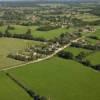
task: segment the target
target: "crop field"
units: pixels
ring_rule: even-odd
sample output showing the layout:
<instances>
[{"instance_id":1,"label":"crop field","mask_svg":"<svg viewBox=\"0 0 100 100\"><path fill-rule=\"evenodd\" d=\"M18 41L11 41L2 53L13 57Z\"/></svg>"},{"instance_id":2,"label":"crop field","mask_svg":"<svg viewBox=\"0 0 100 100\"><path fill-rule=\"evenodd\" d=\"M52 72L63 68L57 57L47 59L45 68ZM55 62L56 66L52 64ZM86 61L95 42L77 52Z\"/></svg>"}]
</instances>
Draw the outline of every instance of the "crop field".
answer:
<instances>
[{"instance_id":1,"label":"crop field","mask_svg":"<svg viewBox=\"0 0 100 100\"><path fill-rule=\"evenodd\" d=\"M4 73L0 72L0 100L31 100L31 98L20 88L11 80L7 77Z\"/></svg>"},{"instance_id":2,"label":"crop field","mask_svg":"<svg viewBox=\"0 0 100 100\"><path fill-rule=\"evenodd\" d=\"M14 33L18 34L22 34L26 32L27 32L28 29L31 29L32 31L32 35L36 37L46 38L47 39L51 39L55 37L57 37L61 34L65 32L72 32L77 29L71 28L67 29L65 28L61 28L48 31L39 31L37 30L38 26L26 26L18 25L14 25L12 26L16 29L8 31L11 32L13 34ZM5 31L7 28L6 24L5 26L1 26L0 28L0 32L5 32Z\"/></svg>"},{"instance_id":3,"label":"crop field","mask_svg":"<svg viewBox=\"0 0 100 100\"><path fill-rule=\"evenodd\" d=\"M74 99L81 100L89 100L87 99L96 100L100 100L100 94L99 96L100 90L100 80L99 82L100 73L97 72L92 69L82 65L76 62L69 60L62 59L57 57L55 57L53 58L48 60L33 64L28 65L21 68L15 69L8 71L11 73L18 79L21 81L22 81L34 91L39 94L47 97L51 99L49 100L76 100Z\"/></svg>"},{"instance_id":4,"label":"crop field","mask_svg":"<svg viewBox=\"0 0 100 100\"><path fill-rule=\"evenodd\" d=\"M7 55L10 53L15 52L21 49L25 49L29 44L39 44L40 42L31 41L27 40L16 39L8 38L0 38L0 69L5 67L9 67L20 64L24 63L24 62L19 61L8 58Z\"/></svg>"}]
</instances>

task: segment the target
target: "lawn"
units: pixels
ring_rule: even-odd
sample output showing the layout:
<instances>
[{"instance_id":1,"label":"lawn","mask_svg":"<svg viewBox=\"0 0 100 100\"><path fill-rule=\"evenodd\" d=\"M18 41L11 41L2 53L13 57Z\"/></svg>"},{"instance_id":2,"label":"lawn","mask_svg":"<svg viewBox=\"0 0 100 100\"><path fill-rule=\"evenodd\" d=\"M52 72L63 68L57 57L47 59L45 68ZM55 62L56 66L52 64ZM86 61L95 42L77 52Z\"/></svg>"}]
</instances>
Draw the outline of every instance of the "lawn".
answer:
<instances>
[{"instance_id":1,"label":"lawn","mask_svg":"<svg viewBox=\"0 0 100 100\"><path fill-rule=\"evenodd\" d=\"M7 57L8 54L14 52L15 52L21 49L25 49L28 45L35 44L40 44L40 42L31 41L18 39L6 38L0 38L0 69L5 67L9 67L23 63L23 62L11 59Z\"/></svg>"},{"instance_id":2,"label":"lawn","mask_svg":"<svg viewBox=\"0 0 100 100\"><path fill-rule=\"evenodd\" d=\"M32 100L26 93L25 91L24 91L19 87L11 80L7 77L4 73L0 72L0 100Z\"/></svg>"},{"instance_id":3,"label":"lawn","mask_svg":"<svg viewBox=\"0 0 100 100\"><path fill-rule=\"evenodd\" d=\"M38 63L27 65L23 67L15 69L9 70L9 72L13 74L15 77L21 81L22 81L28 86L34 90L32 91L34 91L39 94L47 97L51 100L90 100L100 100L100 73L90 68L84 66L76 62L69 60L62 59L57 57L53 57L52 59L46 60Z\"/></svg>"}]
</instances>

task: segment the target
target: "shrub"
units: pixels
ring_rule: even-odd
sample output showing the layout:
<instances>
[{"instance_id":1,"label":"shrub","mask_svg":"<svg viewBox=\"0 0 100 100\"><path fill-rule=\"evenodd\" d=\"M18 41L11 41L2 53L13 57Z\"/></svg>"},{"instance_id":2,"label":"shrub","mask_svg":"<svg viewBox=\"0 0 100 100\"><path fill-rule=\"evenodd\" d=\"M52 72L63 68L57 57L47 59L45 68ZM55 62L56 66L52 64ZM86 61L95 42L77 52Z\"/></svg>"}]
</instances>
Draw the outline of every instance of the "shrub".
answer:
<instances>
[{"instance_id":1,"label":"shrub","mask_svg":"<svg viewBox=\"0 0 100 100\"><path fill-rule=\"evenodd\" d=\"M61 51L62 52L58 53L58 56L66 59L73 59L74 57L72 53L71 52Z\"/></svg>"}]
</instances>

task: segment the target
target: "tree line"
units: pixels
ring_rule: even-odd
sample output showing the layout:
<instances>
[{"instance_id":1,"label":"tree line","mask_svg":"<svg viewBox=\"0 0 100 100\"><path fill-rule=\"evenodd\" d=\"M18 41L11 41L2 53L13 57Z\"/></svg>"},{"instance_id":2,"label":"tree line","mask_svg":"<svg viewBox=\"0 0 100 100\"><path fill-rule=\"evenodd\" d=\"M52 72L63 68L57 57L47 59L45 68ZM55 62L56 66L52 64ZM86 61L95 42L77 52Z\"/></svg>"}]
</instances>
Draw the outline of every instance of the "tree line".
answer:
<instances>
[{"instance_id":1,"label":"tree line","mask_svg":"<svg viewBox=\"0 0 100 100\"><path fill-rule=\"evenodd\" d=\"M92 53L95 53L93 52L80 52L78 55L74 56L72 52L66 51L62 51L58 53L58 56L65 59L68 59L76 61L88 67L90 67L96 70L99 70L100 72L100 64L94 65L90 62L91 61L85 58Z\"/></svg>"},{"instance_id":2,"label":"tree line","mask_svg":"<svg viewBox=\"0 0 100 100\"><path fill-rule=\"evenodd\" d=\"M0 37L4 37L13 38L24 39L28 40L32 40L44 42L45 42L49 41L44 38L38 37L34 37L31 32L31 29L29 29L25 32L27 33L19 34L13 33L13 34L10 32L8 31L15 28L14 27L8 26L4 33L2 32L0 32Z\"/></svg>"},{"instance_id":3,"label":"tree line","mask_svg":"<svg viewBox=\"0 0 100 100\"><path fill-rule=\"evenodd\" d=\"M23 84L17 79L12 75L10 73L6 73L7 76L19 86L30 96L33 100L47 100L47 99L45 96L41 96L37 94L31 89L27 87Z\"/></svg>"}]
</instances>

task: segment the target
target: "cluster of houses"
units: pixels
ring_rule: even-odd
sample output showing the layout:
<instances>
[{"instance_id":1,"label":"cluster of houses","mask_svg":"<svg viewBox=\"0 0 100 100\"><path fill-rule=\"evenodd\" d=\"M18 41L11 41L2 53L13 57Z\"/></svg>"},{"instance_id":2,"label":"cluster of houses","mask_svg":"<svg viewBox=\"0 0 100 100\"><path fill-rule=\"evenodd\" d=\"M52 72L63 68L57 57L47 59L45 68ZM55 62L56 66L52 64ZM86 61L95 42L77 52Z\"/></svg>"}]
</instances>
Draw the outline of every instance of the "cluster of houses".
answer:
<instances>
[{"instance_id":1,"label":"cluster of houses","mask_svg":"<svg viewBox=\"0 0 100 100\"><path fill-rule=\"evenodd\" d=\"M25 50L21 50L15 53L12 53L7 56L9 57L17 60L24 61L30 61L35 60L46 57L47 56L52 54L57 50L63 46L67 44L72 40L76 39L78 37L74 34L75 35L71 34L68 35L68 32L67 34L63 34L55 40L50 42L48 42L44 44L27 47Z\"/></svg>"},{"instance_id":2,"label":"cluster of houses","mask_svg":"<svg viewBox=\"0 0 100 100\"><path fill-rule=\"evenodd\" d=\"M95 32L95 28L91 26L89 26L87 25L86 27L82 28L79 29L79 32L86 32L84 33L89 32Z\"/></svg>"},{"instance_id":3,"label":"cluster of houses","mask_svg":"<svg viewBox=\"0 0 100 100\"><path fill-rule=\"evenodd\" d=\"M28 61L37 60L37 59L46 57L46 56L51 54L55 52L53 51L56 51L60 46L60 44L58 43L54 43L56 44L51 44L41 45L31 46L30 48L26 48L23 52L23 50L21 51L17 51L19 52L9 54L8 57L18 60L23 61Z\"/></svg>"},{"instance_id":4,"label":"cluster of houses","mask_svg":"<svg viewBox=\"0 0 100 100\"><path fill-rule=\"evenodd\" d=\"M74 47L87 49L92 50L96 50L96 51L100 50L100 42L98 42L95 44L90 43L88 40L84 39L80 40L76 42L73 42L72 45Z\"/></svg>"}]
</instances>

